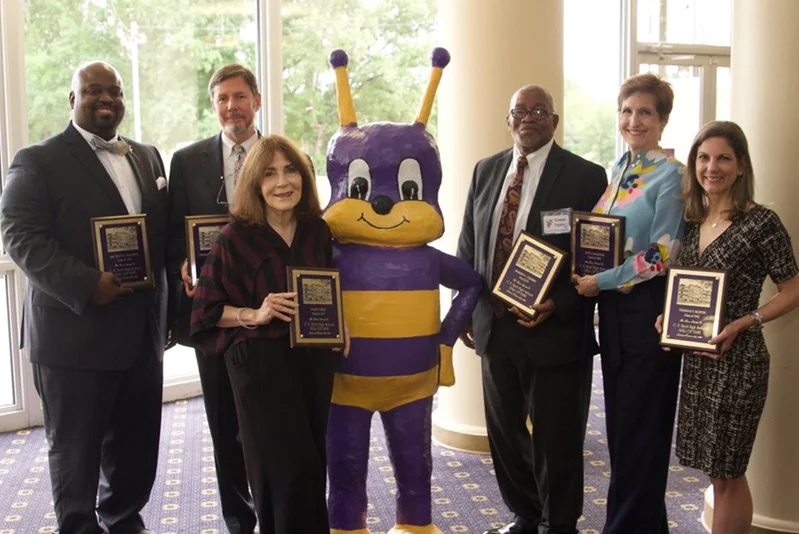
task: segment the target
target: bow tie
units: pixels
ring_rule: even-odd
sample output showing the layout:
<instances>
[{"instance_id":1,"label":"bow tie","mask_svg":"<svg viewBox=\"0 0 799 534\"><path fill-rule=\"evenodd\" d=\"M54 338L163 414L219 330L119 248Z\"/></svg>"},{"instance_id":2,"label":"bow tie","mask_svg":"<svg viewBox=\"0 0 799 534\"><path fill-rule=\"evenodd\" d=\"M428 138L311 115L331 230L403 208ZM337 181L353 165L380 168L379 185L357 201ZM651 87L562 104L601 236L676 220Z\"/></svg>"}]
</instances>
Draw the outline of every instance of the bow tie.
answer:
<instances>
[{"instance_id":1,"label":"bow tie","mask_svg":"<svg viewBox=\"0 0 799 534\"><path fill-rule=\"evenodd\" d=\"M99 150L105 150L117 155L123 156L130 152L131 148L129 144L121 139L117 139L116 141L107 141L97 136L93 137L94 147Z\"/></svg>"}]
</instances>

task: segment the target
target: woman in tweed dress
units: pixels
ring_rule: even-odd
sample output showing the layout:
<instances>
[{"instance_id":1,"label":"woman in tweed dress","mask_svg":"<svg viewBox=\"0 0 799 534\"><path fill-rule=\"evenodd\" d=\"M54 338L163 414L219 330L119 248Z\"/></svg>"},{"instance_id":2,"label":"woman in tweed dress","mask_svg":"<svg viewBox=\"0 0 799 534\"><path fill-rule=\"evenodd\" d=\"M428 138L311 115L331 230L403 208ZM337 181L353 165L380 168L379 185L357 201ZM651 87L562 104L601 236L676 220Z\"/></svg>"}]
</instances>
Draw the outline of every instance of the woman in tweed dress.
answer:
<instances>
[{"instance_id":1,"label":"woman in tweed dress","mask_svg":"<svg viewBox=\"0 0 799 534\"><path fill-rule=\"evenodd\" d=\"M677 456L683 465L700 469L711 478L714 494L713 534L748 533L752 518L752 500L745 475L767 391L769 366L769 356L761 330L762 324L786 314L799 304L799 273L788 233L775 212L754 202L754 173L745 135L736 123L719 121L708 123L698 133L691 148L683 184L687 223L685 240L678 259L680 265L724 270L728 273L727 325L710 343L721 344L721 354L689 353L684 358L677 433ZM777 286L778 293L762 307L758 307L760 294L767 274ZM660 331L662 315L656 326Z\"/></svg>"}]
</instances>

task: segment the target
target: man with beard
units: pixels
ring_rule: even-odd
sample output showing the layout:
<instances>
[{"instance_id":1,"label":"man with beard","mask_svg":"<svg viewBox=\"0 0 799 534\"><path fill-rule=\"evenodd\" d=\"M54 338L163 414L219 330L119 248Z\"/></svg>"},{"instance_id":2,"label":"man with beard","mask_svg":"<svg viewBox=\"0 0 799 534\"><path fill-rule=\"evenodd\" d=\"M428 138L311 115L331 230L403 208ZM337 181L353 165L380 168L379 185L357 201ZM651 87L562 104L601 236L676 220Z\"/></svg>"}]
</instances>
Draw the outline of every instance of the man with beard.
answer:
<instances>
[{"instance_id":1,"label":"man with beard","mask_svg":"<svg viewBox=\"0 0 799 534\"><path fill-rule=\"evenodd\" d=\"M605 170L559 147L552 138L559 121L550 92L539 86L524 86L513 95L506 121L515 146L476 163L457 251L483 277L485 290L461 339L481 356L488 438L501 494L515 521L500 529L491 529L485 534L577 534L576 524L582 510L583 486L583 443L590 391L592 356L598 351L592 327L593 304L578 295L571 283L568 267L562 269L554 282L548 299L536 307L538 318L533 320L489 295L507 260L513 244L523 230L564 251L570 248L570 210L590 211L606 188ZM526 424L528 416L533 424L532 439Z\"/></svg>"},{"instance_id":2,"label":"man with beard","mask_svg":"<svg viewBox=\"0 0 799 534\"><path fill-rule=\"evenodd\" d=\"M171 163L169 185L169 234L168 263L179 298L178 310L177 342L190 347L189 326L194 290L188 270L185 236L185 216L227 214L233 201L237 177L247 154L259 138L254 119L262 103L254 73L239 64L229 64L212 74L209 84L210 103L222 129L218 134L196 142L174 153ZM195 348L207 417L213 443L222 514L230 534L252 534L256 524L256 517L245 471L243 451L238 438L239 429L233 395L224 359L217 356L207 356Z\"/></svg>"},{"instance_id":3,"label":"man with beard","mask_svg":"<svg viewBox=\"0 0 799 534\"><path fill-rule=\"evenodd\" d=\"M69 98L73 119L63 132L19 151L13 159L0 203L2 237L7 252L28 277L24 306L23 343L31 362L36 390L42 400L54 507L59 531L65 534L147 534L140 513L149 498L156 471L161 416L162 362L165 341L167 281L164 263L167 192L163 162L155 147L119 137L118 128L125 114L123 83L118 72L106 62L91 62L75 70ZM134 290L123 286L115 274L95 268L90 218L134 214L146 214L146 232L154 284L152 288Z\"/></svg>"}]
</instances>

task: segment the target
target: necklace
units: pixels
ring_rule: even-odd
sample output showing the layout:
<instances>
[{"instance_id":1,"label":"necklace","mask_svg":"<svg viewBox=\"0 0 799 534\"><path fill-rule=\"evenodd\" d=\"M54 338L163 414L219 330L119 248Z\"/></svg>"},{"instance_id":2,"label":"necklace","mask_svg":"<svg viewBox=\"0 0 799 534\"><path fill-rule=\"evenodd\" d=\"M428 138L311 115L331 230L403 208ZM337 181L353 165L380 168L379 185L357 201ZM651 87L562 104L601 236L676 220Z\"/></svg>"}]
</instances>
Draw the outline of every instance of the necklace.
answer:
<instances>
[{"instance_id":1,"label":"necklace","mask_svg":"<svg viewBox=\"0 0 799 534\"><path fill-rule=\"evenodd\" d=\"M711 223L711 228L717 228L722 219L722 218L721 214L719 217L717 217L716 221Z\"/></svg>"}]
</instances>

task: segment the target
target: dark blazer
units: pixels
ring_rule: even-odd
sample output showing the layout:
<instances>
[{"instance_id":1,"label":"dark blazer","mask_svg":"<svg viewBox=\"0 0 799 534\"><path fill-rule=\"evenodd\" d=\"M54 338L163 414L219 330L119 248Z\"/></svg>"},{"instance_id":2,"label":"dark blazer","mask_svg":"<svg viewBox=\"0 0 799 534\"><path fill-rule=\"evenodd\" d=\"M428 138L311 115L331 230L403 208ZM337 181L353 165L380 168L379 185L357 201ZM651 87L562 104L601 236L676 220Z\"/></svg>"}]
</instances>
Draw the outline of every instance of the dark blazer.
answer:
<instances>
[{"instance_id":1,"label":"dark blazer","mask_svg":"<svg viewBox=\"0 0 799 534\"><path fill-rule=\"evenodd\" d=\"M457 252L457 256L467 261L483 278L484 288L472 317L472 326L478 355L485 354L494 318L489 301L490 290L487 279L491 221L505 177L513 157L513 149L508 149L478 162L474 170L467 201ZM591 211L607 186L607 178L604 169L565 150L553 143L539 182L529 214L520 213L518 217L526 217L526 231L565 251L570 251L570 234L565 234L543 236L541 225L541 212L566 208L582 211ZM537 364L546 366L569 363L599 352L592 331L592 306L577 294L570 280L569 257L555 282L550 294L556 306L555 314L535 329L524 329L524 338L527 351Z\"/></svg>"},{"instance_id":2,"label":"dark blazer","mask_svg":"<svg viewBox=\"0 0 799 534\"><path fill-rule=\"evenodd\" d=\"M2 235L6 251L28 277L23 314L23 343L32 362L54 367L101 370L122 370L130 367L141 353L142 343L153 343L156 355L162 359L165 340L167 292L165 266L167 187L158 188L158 178L166 176L162 160L156 148L126 139L133 149L127 156L140 187L155 285L154 289L138 290L105 306L94 305L89 301L100 275L94 260L90 221L92 217L123 215L128 213L116 186L91 147L70 123L63 132L18 152L12 162L0 204Z\"/></svg>"},{"instance_id":3,"label":"dark blazer","mask_svg":"<svg viewBox=\"0 0 799 534\"><path fill-rule=\"evenodd\" d=\"M224 202L228 201L222 184L224 173L221 132L216 135L196 142L175 152L171 161L169 180L169 197L168 262L170 277L170 305L177 310L177 342L190 347L189 333L192 299L185 295L179 273L180 268L186 257L185 232L185 216L190 215L228 214L228 205L217 203L217 198Z\"/></svg>"}]
</instances>

